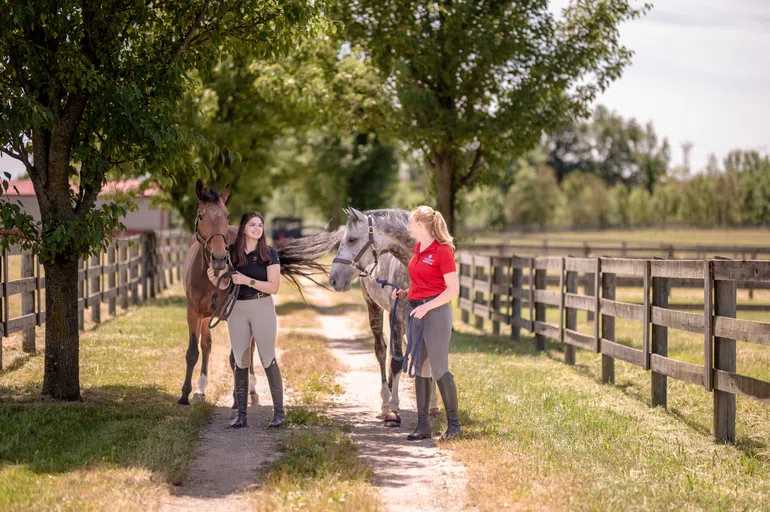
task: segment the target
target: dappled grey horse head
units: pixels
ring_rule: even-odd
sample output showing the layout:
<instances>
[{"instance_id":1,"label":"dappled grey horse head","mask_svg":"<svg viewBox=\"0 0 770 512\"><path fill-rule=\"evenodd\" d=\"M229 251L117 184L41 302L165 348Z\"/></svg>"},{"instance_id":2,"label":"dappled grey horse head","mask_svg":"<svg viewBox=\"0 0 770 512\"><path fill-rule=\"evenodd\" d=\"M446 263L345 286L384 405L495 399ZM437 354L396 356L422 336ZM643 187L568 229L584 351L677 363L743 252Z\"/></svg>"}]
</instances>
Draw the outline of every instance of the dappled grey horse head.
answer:
<instances>
[{"instance_id":1,"label":"dappled grey horse head","mask_svg":"<svg viewBox=\"0 0 770 512\"><path fill-rule=\"evenodd\" d=\"M375 263L375 255L383 249L376 233L377 229L372 220L372 232L370 237L370 222L366 214L354 208L343 208L348 218L344 231L330 274L330 284L335 291L342 292L349 290L355 278L362 274L362 270L371 269Z\"/></svg>"}]
</instances>

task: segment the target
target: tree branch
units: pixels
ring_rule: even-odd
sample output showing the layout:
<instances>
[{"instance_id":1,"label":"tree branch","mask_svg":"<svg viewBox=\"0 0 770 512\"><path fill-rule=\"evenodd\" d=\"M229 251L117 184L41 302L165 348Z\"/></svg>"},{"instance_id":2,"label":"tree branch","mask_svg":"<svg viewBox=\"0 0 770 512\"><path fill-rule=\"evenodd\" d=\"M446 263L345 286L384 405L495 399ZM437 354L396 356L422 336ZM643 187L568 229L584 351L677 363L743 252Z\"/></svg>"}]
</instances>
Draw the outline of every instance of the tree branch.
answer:
<instances>
[{"instance_id":1,"label":"tree branch","mask_svg":"<svg viewBox=\"0 0 770 512\"><path fill-rule=\"evenodd\" d=\"M195 19L184 36L177 50L168 63L168 68L174 67L185 50L195 30L202 21L205 16L211 0L205 0Z\"/></svg>"},{"instance_id":2,"label":"tree branch","mask_svg":"<svg viewBox=\"0 0 770 512\"><path fill-rule=\"evenodd\" d=\"M459 184L459 188L465 187L469 185L476 172L480 166L483 154L481 144L477 149L475 154L474 159L470 167L468 172L460 179Z\"/></svg>"}]
</instances>

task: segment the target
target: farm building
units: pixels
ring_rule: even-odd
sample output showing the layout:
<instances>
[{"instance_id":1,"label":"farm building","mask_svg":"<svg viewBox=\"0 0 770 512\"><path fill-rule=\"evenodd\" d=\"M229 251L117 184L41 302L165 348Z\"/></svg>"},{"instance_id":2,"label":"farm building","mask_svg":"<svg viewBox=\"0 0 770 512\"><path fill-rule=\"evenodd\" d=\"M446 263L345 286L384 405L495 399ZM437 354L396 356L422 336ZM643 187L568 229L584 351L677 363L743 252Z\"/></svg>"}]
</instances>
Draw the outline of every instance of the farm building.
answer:
<instances>
[{"instance_id":1,"label":"farm building","mask_svg":"<svg viewBox=\"0 0 770 512\"><path fill-rule=\"evenodd\" d=\"M128 231L144 231L169 229L169 211L153 204L153 198L157 194L157 190L151 188L140 192L140 180L128 180L116 182L109 182L103 188L96 205L98 207L106 202L117 193L131 193L138 207L136 211L129 212L123 221ZM36 219L40 220L40 211L32 182L28 180L11 180L9 184L7 195L9 200L20 201L25 211Z\"/></svg>"}]
</instances>

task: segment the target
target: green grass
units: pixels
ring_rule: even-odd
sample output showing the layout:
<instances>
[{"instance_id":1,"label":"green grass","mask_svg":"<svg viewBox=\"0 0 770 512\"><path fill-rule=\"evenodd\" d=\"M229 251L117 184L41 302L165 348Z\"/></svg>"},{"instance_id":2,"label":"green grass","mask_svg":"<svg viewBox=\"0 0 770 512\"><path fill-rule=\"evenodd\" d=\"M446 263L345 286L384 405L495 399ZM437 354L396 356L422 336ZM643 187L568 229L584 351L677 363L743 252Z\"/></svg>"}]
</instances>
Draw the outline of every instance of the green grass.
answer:
<instances>
[{"instance_id":1,"label":"green grass","mask_svg":"<svg viewBox=\"0 0 770 512\"><path fill-rule=\"evenodd\" d=\"M375 511L381 508L370 483L373 475L370 468L359 458L357 445L346 435L345 428L336 425L328 429L293 432L282 441L280 448L282 456L275 464L263 471L264 487L250 495L251 505L258 510L274 511Z\"/></svg>"},{"instance_id":2,"label":"green grass","mask_svg":"<svg viewBox=\"0 0 770 512\"><path fill-rule=\"evenodd\" d=\"M482 510L498 510L503 508L593 510L749 510L770 509L770 433L767 428L770 417L770 408L756 401L738 397L736 446L714 444L711 427L713 409L712 396L701 387L668 379L668 410L650 407L650 373L617 360L615 385L600 384L601 356L578 349L574 368L563 363L563 347L549 341L547 353L536 353L533 337L526 336L520 342L479 332L457 321L452 343L451 367L457 376L461 402L461 418L468 434L449 445L457 457L469 467L471 496ZM702 336L669 330L669 355L679 360L702 363ZM764 347L739 343L738 371L767 379L770 359ZM616 338L630 345L640 346L641 326L617 322ZM592 333L592 325L579 315L579 331ZM549 322L558 323L556 311L550 313Z\"/></svg>"},{"instance_id":3,"label":"green grass","mask_svg":"<svg viewBox=\"0 0 770 512\"><path fill-rule=\"evenodd\" d=\"M335 381L342 367L326 345L326 338L320 334L289 330L278 339L281 349L280 362L285 379L286 394L292 404L287 410L287 426L291 432L280 441L281 457L272 465L261 470L261 487L248 495L253 509L267 511L375 511L380 509L377 493L373 486L371 469L360 459L357 445L349 436L353 426L332 419L322 412L330 405L330 399L344 390ZM287 287L279 298L278 311L292 316L281 320L282 324L301 328L320 327L318 308L304 304L298 298L298 293Z\"/></svg>"},{"instance_id":4,"label":"green grass","mask_svg":"<svg viewBox=\"0 0 770 512\"><path fill-rule=\"evenodd\" d=\"M515 232L493 233L484 234L470 239L478 243L492 243L509 242L513 243L540 242L545 239L554 245L558 242L581 243L582 241L616 243L624 241L630 243L646 244L661 243L677 245L692 245L761 246L770 247L767 229L757 228L711 229L673 228L669 229L643 229L541 233L524 234Z\"/></svg>"},{"instance_id":5,"label":"green grass","mask_svg":"<svg viewBox=\"0 0 770 512\"><path fill-rule=\"evenodd\" d=\"M175 403L183 377L187 334L184 299L179 288L173 288L166 297L135 309L81 335L80 371L83 402L62 404L39 400L43 371L43 356L28 357L0 374L0 509L49 509L59 507L66 510L110 508L140 509L155 508L168 493L168 485L181 482L195 450L199 428L207 422L211 408L204 404L182 409Z\"/></svg>"}]
</instances>

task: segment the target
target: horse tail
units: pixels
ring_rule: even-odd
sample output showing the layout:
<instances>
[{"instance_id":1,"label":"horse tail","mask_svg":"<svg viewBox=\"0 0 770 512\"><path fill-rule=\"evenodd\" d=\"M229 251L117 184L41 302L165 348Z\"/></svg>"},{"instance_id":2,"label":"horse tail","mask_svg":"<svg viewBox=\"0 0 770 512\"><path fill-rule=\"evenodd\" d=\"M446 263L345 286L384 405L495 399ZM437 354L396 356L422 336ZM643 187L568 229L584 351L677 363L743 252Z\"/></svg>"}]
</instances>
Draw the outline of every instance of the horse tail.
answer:
<instances>
[{"instance_id":1,"label":"horse tail","mask_svg":"<svg viewBox=\"0 0 770 512\"><path fill-rule=\"evenodd\" d=\"M283 239L274 242L273 247L279 255L281 270L281 275L293 283L304 298L303 289L298 279L305 278L322 287L328 289L327 285L317 282L314 276L329 276L329 269L327 265L321 264L318 260L328 255L338 247L344 234L344 228L329 232L323 232L312 236L295 239Z\"/></svg>"}]
</instances>

